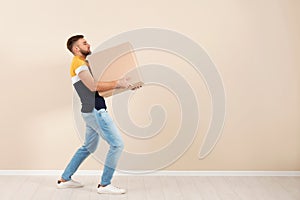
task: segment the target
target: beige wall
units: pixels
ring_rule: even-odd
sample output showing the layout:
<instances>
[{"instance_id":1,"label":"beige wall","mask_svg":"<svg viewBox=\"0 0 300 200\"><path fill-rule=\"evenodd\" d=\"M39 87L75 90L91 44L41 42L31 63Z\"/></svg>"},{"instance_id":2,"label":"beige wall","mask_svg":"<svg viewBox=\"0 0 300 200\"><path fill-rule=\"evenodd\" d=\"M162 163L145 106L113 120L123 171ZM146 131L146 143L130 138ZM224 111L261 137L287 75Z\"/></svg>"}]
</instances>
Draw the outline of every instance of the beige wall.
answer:
<instances>
[{"instance_id":1,"label":"beige wall","mask_svg":"<svg viewBox=\"0 0 300 200\"><path fill-rule=\"evenodd\" d=\"M300 15L300 2L296 0L222 0L210 1L206 0L170 1L116 1L112 2L93 0L84 4L78 0L52 1L20 1L13 0L3 3L0 15L1 27L1 73L0 86L2 93L0 100L1 111L0 142L0 169L63 169L80 143L74 127L72 109L72 87L69 75L70 54L66 51L65 44L67 38L74 33L83 33L94 47L112 36L125 31L145 27L158 27L171 29L186 35L201 45L207 52L216 65L223 79L227 98L226 106L227 114L223 134L213 152L203 160L198 159L199 149L208 126L210 110L208 108L209 100L205 91L201 94L202 81L191 72L186 71L189 81L196 89L199 82L199 97L204 99L199 106L205 112L197 137L187 152L176 162L166 169L173 170L300 170ZM80 169L99 169L99 164L90 157ZM126 150L135 151L144 145L125 139ZM160 140L147 141L148 148L141 151L154 149L163 144ZM132 105L131 113L134 117L143 115ZM166 126L166 132L172 133L174 126ZM136 123L148 123L141 118L136 117ZM145 97L137 95L136 99L142 101ZM174 120L178 120L175 109ZM143 57L144 61L151 58ZM162 91L162 95L169 96Z\"/></svg>"}]
</instances>

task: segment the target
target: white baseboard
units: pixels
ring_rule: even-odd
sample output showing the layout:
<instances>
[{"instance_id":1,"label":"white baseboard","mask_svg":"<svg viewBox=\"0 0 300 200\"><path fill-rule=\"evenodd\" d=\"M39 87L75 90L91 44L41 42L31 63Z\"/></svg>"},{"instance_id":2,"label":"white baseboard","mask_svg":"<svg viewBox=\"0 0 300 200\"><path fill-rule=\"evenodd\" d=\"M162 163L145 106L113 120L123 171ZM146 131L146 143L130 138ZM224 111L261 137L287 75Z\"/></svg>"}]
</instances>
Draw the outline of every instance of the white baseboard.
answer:
<instances>
[{"instance_id":1,"label":"white baseboard","mask_svg":"<svg viewBox=\"0 0 300 200\"><path fill-rule=\"evenodd\" d=\"M118 176L300 176L300 171L169 171L165 170L145 173L147 172L137 171L127 172L125 173L116 171L115 175ZM30 175L51 176L59 176L62 174L62 170L0 170L0 176L7 175L30 176ZM98 176L102 174L102 171L98 170L78 170L75 175L83 175Z\"/></svg>"}]
</instances>

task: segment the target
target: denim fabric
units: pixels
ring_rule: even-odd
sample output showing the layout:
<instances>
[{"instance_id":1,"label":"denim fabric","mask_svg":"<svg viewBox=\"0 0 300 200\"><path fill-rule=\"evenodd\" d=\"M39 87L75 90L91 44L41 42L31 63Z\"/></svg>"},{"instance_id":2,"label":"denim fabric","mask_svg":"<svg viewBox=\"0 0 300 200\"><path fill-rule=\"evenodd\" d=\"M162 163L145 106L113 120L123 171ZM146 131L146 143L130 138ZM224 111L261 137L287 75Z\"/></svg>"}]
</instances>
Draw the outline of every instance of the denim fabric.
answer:
<instances>
[{"instance_id":1,"label":"denim fabric","mask_svg":"<svg viewBox=\"0 0 300 200\"><path fill-rule=\"evenodd\" d=\"M65 180L71 180L71 177L76 171L80 165L89 155L95 151L98 145L99 141L99 136L105 140L110 146L110 148L106 156L105 164L101 180L101 185L106 185L110 184L113 175L118 161L124 147L122 139L117 128L109 115L105 109L102 109L98 111L95 109L90 113L82 113L82 116L86 124L85 142L77 151L72 158L70 162L67 166L61 177Z\"/></svg>"}]
</instances>

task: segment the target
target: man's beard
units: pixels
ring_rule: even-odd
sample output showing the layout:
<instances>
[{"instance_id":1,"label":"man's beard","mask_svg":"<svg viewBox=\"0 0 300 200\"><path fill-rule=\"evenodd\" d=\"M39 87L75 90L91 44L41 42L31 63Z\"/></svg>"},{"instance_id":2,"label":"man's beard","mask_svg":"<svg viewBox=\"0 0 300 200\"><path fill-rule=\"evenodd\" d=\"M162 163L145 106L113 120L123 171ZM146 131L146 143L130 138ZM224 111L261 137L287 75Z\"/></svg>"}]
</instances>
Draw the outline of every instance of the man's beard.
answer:
<instances>
[{"instance_id":1,"label":"man's beard","mask_svg":"<svg viewBox=\"0 0 300 200\"><path fill-rule=\"evenodd\" d=\"M85 51L81 49L80 48L80 52L83 56L87 56L91 54L93 52L89 51L91 50Z\"/></svg>"}]
</instances>

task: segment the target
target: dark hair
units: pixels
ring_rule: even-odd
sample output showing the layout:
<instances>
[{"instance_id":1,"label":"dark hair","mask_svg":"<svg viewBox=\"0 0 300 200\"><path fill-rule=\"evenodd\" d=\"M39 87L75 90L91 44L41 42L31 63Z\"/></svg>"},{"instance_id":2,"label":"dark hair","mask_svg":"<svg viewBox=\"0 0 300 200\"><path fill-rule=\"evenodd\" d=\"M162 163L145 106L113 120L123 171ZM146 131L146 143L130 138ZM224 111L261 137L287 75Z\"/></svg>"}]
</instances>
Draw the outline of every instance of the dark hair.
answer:
<instances>
[{"instance_id":1,"label":"dark hair","mask_svg":"<svg viewBox=\"0 0 300 200\"><path fill-rule=\"evenodd\" d=\"M76 35L71 37L70 37L67 42L67 47L69 51L73 53L72 50L74 43L78 41L80 39L85 37L82 35Z\"/></svg>"}]
</instances>

